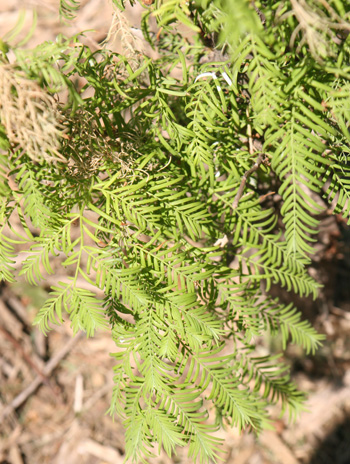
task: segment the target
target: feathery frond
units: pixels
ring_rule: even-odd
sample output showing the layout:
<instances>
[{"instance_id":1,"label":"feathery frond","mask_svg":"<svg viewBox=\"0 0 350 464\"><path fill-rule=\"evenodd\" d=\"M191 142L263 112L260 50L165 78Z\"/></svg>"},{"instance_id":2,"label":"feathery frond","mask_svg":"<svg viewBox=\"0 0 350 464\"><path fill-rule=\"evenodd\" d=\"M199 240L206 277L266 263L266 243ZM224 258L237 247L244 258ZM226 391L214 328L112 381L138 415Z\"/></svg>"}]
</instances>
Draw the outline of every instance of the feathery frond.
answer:
<instances>
[{"instance_id":1,"label":"feathery frond","mask_svg":"<svg viewBox=\"0 0 350 464\"><path fill-rule=\"evenodd\" d=\"M331 212L340 213L350 223L349 115L350 7L345 0L260 2L209 0L141 1L146 11L141 28L148 42L160 52L158 57L135 54L137 47L124 14L125 1L113 0L117 10L106 42L97 51L83 44L79 35L24 49L3 38L0 46L0 280L13 281L17 274L36 286L61 265L67 278L53 286L34 322L45 333L68 318L75 333L82 329L88 336L110 327L115 346L114 388L109 414L120 416L126 429L126 459L146 463L163 447L169 456L185 445L192 460L206 463L218 461L222 441L214 435L220 424L259 431L269 422L268 405L276 404L293 419L303 407L304 395L298 391L280 354L257 355L256 346L261 337L280 335L284 350L290 342L300 345L307 354L315 352L325 338L317 333L296 308L270 296L271 285L278 285L301 296L317 296L320 285L308 273L320 224L320 215L329 203ZM79 11L79 0L60 0L60 17L71 21ZM107 49L114 33L125 39L123 55ZM158 34L152 39L148 22L151 17L157 21ZM18 246L27 255L23 261L15 259ZM180 23L192 31L191 40L179 28ZM217 412L217 420L212 420L211 409ZM7 56L11 49L11 65Z\"/></svg>"}]
</instances>

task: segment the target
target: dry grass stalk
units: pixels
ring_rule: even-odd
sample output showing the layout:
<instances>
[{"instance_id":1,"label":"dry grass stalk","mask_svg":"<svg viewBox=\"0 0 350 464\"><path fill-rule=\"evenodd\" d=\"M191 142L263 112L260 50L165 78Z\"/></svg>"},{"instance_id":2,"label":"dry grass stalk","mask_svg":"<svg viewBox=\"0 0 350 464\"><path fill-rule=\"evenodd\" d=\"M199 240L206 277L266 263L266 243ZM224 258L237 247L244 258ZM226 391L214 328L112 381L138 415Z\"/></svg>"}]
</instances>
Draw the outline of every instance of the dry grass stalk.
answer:
<instances>
[{"instance_id":1,"label":"dry grass stalk","mask_svg":"<svg viewBox=\"0 0 350 464\"><path fill-rule=\"evenodd\" d=\"M59 152L60 142L60 138L62 134L62 128L58 121L58 115L54 98L48 94L33 80L28 79L23 72L19 71L14 65L8 64L0 64L0 92L1 96L0 105L0 119L6 130L10 142L16 147L21 147L30 158L35 161L45 160L51 162L59 160L66 161Z\"/></svg>"}]
</instances>

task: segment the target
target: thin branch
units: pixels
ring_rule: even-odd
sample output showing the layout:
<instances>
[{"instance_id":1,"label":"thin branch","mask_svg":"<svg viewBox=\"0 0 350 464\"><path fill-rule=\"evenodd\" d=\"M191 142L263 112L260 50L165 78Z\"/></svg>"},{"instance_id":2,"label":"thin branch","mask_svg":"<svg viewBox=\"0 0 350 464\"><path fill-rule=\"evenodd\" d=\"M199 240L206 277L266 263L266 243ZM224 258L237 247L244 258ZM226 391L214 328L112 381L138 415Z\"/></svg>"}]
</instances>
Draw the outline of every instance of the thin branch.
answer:
<instances>
[{"instance_id":1,"label":"thin branch","mask_svg":"<svg viewBox=\"0 0 350 464\"><path fill-rule=\"evenodd\" d=\"M260 153L254 165L247 171L246 171L241 180L241 182L239 188L232 204L232 208L233 210L237 208L239 202L242 197L246 183L250 175L257 170L263 161L263 153ZM220 248L223 248L230 240L230 238L225 234L226 235L222 238L217 240L214 244L214 246L220 246ZM266 196L270 194L270 193L266 195Z\"/></svg>"},{"instance_id":2,"label":"thin branch","mask_svg":"<svg viewBox=\"0 0 350 464\"><path fill-rule=\"evenodd\" d=\"M7 330L0 326L0 330L4 336L6 338L10 341L15 348L20 354L27 364L31 366L34 371L39 375L41 379L46 385L50 386L49 381L49 379L45 375L25 351L21 345Z\"/></svg>"},{"instance_id":3,"label":"thin branch","mask_svg":"<svg viewBox=\"0 0 350 464\"><path fill-rule=\"evenodd\" d=\"M239 188L232 204L232 209L236 209L241 198L247 181L251 174L257 170L263 161L263 155L264 154L260 153L254 165L247 171L246 171L241 180L241 182Z\"/></svg>"},{"instance_id":4,"label":"thin branch","mask_svg":"<svg viewBox=\"0 0 350 464\"><path fill-rule=\"evenodd\" d=\"M39 374L22 392L13 399L9 405L4 408L0 414L0 422L26 401L36 390L40 386L43 381L43 377ZM65 357L84 335L82 331L78 335L71 339L70 339L68 343L64 345L62 349L55 354L45 366L42 370L43 375L47 377L50 375L64 357Z\"/></svg>"},{"instance_id":5,"label":"thin branch","mask_svg":"<svg viewBox=\"0 0 350 464\"><path fill-rule=\"evenodd\" d=\"M256 5L254 1L255 0L251 0L253 1L251 3L259 17L260 20L265 29L266 29L266 18L264 14Z\"/></svg>"}]
</instances>

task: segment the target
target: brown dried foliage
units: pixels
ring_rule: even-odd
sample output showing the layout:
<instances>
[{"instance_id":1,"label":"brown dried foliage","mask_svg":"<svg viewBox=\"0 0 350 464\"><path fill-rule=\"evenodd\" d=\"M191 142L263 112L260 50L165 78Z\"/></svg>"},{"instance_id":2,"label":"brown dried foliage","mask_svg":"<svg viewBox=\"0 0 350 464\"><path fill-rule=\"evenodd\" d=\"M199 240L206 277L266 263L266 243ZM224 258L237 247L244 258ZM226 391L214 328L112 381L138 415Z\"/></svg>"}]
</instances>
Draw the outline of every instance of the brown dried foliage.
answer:
<instances>
[{"instance_id":1,"label":"brown dried foliage","mask_svg":"<svg viewBox=\"0 0 350 464\"><path fill-rule=\"evenodd\" d=\"M293 47L299 36L299 41L297 49L299 51L306 42L312 54L318 61L322 61L322 58L334 55L330 46L332 42L338 44L350 33L350 25L348 19L340 17L327 0L290 0L292 9L278 18L282 20L292 15L297 19L298 24L291 37L290 45Z\"/></svg>"},{"instance_id":2,"label":"brown dried foliage","mask_svg":"<svg viewBox=\"0 0 350 464\"><path fill-rule=\"evenodd\" d=\"M11 64L0 64L0 92L1 96L0 105L0 120L6 130L8 138L15 149L21 148L33 161L45 160L50 162L59 161L66 161L59 151L62 128L58 120L57 106L53 97L47 93L33 80L28 79L24 73Z\"/></svg>"},{"instance_id":3,"label":"brown dried foliage","mask_svg":"<svg viewBox=\"0 0 350 464\"><path fill-rule=\"evenodd\" d=\"M136 70L140 64L140 54L144 48L141 40L137 36L133 34L131 27L125 15L113 4L114 10L112 21L108 34L103 44L104 48L109 47L117 40L119 39L123 53L128 58L130 66L134 70Z\"/></svg>"},{"instance_id":4,"label":"brown dried foliage","mask_svg":"<svg viewBox=\"0 0 350 464\"><path fill-rule=\"evenodd\" d=\"M103 128L103 121L97 124L95 117L83 109L80 109L72 116L67 115L63 118L66 131L62 144L62 153L70 153L67 157L68 163L68 171L71 176L78 178L88 178L98 173L104 167L106 162L118 163L121 171L121 175L125 175L130 172L133 156L136 151L133 143L126 141L120 139L116 128L114 128L114 135L112 140Z\"/></svg>"}]
</instances>

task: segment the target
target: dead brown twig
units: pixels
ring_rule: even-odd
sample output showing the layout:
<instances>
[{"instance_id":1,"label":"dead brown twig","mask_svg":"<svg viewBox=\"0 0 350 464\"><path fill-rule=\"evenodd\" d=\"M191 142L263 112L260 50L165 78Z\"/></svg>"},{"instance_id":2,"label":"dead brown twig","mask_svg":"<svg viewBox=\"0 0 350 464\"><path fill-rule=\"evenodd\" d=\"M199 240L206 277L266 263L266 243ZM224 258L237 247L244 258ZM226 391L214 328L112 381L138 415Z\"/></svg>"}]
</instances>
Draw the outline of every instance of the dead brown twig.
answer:
<instances>
[{"instance_id":1,"label":"dead brown twig","mask_svg":"<svg viewBox=\"0 0 350 464\"><path fill-rule=\"evenodd\" d=\"M83 337L83 333L81 331L77 336L73 338L60 350L48 361L42 370L43 375L39 375L18 395L12 400L10 404L3 409L0 414L0 422L26 401L36 390L43 382L43 377L47 377L50 375L60 362L71 350L79 341Z\"/></svg>"},{"instance_id":2,"label":"dead brown twig","mask_svg":"<svg viewBox=\"0 0 350 464\"><path fill-rule=\"evenodd\" d=\"M28 365L30 365L33 369L42 379L42 380L45 384L49 385L49 380L40 369L32 360L30 357L24 350L20 343L6 330L2 327L0 325L0 330L3 334L12 344L15 348L21 355Z\"/></svg>"}]
</instances>

